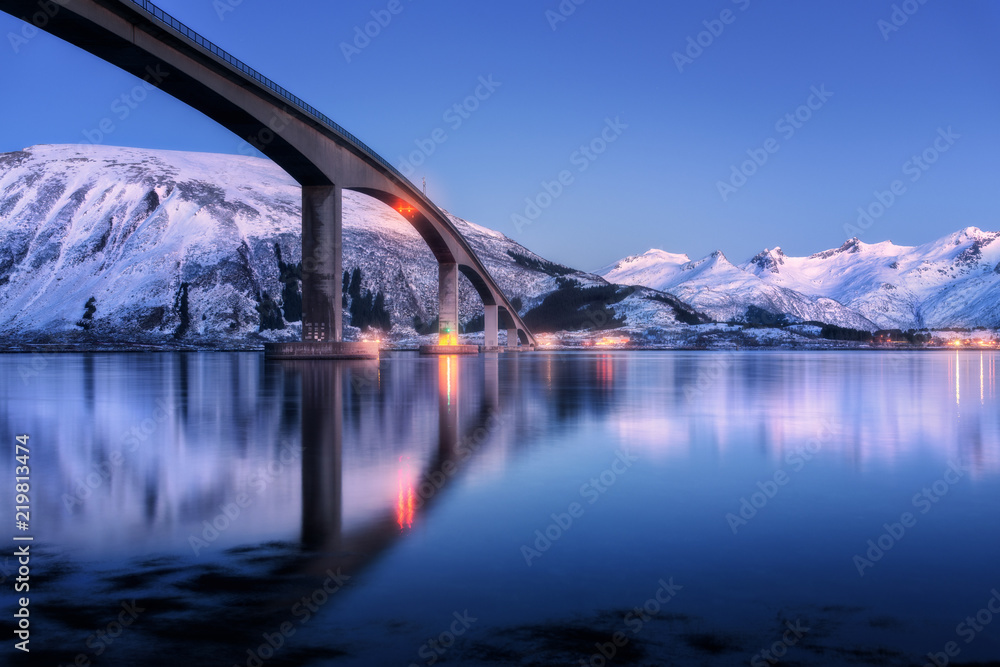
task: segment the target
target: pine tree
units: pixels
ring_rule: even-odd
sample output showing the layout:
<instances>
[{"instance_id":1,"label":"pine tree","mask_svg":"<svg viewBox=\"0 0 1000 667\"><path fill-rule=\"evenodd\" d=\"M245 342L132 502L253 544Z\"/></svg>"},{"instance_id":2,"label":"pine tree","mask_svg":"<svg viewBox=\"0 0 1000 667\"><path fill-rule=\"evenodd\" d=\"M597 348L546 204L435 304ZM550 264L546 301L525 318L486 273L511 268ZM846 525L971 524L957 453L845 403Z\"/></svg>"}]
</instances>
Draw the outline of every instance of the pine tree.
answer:
<instances>
[{"instance_id":1,"label":"pine tree","mask_svg":"<svg viewBox=\"0 0 1000 667\"><path fill-rule=\"evenodd\" d=\"M361 305L359 309L362 323L360 328L367 330L371 325L372 321L373 303L374 299L372 294L370 291L366 290L363 297L360 301Z\"/></svg>"},{"instance_id":2,"label":"pine tree","mask_svg":"<svg viewBox=\"0 0 1000 667\"><path fill-rule=\"evenodd\" d=\"M282 302L281 309L284 315L284 320L290 322L302 321L302 295L300 287L302 276L302 267L301 262L294 264L284 263L279 245L275 242L274 247L279 269L279 281L283 284L282 291Z\"/></svg>"},{"instance_id":3,"label":"pine tree","mask_svg":"<svg viewBox=\"0 0 1000 667\"><path fill-rule=\"evenodd\" d=\"M92 296L85 304L85 311L82 319L75 324L85 330L91 329L93 315L96 313L96 298Z\"/></svg>"},{"instance_id":4,"label":"pine tree","mask_svg":"<svg viewBox=\"0 0 1000 667\"><path fill-rule=\"evenodd\" d=\"M382 291L379 291L375 298L373 309L373 325L385 332L391 331L392 326L390 314L385 307L385 297Z\"/></svg>"},{"instance_id":5,"label":"pine tree","mask_svg":"<svg viewBox=\"0 0 1000 667\"><path fill-rule=\"evenodd\" d=\"M258 296L258 304L254 307L260 316L259 331L284 329L285 327L280 308L275 300L271 298L269 294L265 292Z\"/></svg>"},{"instance_id":6,"label":"pine tree","mask_svg":"<svg viewBox=\"0 0 1000 667\"><path fill-rule=\"evenodd\" d=\"M356 267L353 272L348 290L349 295L353 299L357 299L361 298L362 280L362 274L360 268Z\"/></svg>"}]
</instances>

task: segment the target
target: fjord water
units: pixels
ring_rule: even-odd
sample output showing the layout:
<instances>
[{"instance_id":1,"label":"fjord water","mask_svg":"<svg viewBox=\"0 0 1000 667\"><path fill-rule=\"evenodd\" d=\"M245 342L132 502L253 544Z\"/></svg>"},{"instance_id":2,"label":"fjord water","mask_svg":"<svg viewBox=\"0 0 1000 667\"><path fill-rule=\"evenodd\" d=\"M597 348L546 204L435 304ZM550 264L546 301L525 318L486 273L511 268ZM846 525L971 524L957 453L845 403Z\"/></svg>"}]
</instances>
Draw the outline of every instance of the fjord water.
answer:
<instances>
[{"instance_id":1,"label":"fjord water","mask_svg":"<svg viewBox=\"0 0 1000 667\"><path fill-rule=\"evenodd\" d=\"M1000 424L995 351L685 352L534 353L432 358L395 352L376 362L270 362L253 353L0 356L6 521L13 536L14 436L31 434L31 658L69 665L81 655L97 664L189 665L574 664L766 664L767 656L801 664L924 664L935 653L953 665L1000 658L1000 577ZM4 609L15 609L13 557L3 562ZM3 630L11 638L11 614L4 613Z\"/></svg>"}]
</instances>

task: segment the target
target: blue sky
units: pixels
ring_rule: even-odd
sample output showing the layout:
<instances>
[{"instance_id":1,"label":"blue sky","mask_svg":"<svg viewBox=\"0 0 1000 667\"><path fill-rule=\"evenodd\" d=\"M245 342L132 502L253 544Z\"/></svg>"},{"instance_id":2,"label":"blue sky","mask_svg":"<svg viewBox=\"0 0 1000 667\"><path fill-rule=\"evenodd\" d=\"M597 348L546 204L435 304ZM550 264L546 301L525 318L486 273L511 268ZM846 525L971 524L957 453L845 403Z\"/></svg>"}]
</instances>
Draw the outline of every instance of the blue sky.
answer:
<instances>
[{"instance_id":1,"label":"blue sky","mask_svg":"<svg viewBox=\"0 0 1000 667\"><path fill-rule=\"evenodd\" d=\"M987 2L845 0L834 4L721 0L682 3L549 0L511 0L501 3L398 0L400 9L365 47L345 55L344 47L390 0L313 3L294 0L266 5L258 0L160 0L161 7L335 119L397 166L439 127L447 136L412 174L414 183L426 176L429 196L452 213L503 232L547 258L589 270L653 247L700 257L718 248L739 263L765 247L780 245L790 254L807 254L838 245L854 233L869 242L923 243L969 225L998 231L997 160L1000 150L999 4ZM0 152L43 143L78 143L112 111L112 103L137 83L129 75L44 33L23 41L25 23L2 13L0 49ZM241 139L156 90L103 140L105 144L226 153L239 152ZM879 213L877 192L890 191L894 180L901 194L864 228L856 226L859 206ZM481 77L500 84L463 117L449 110L476 92ZM550 202L543 184L557 182L562 171L567 184ZM756 155L761 165L747 164L745 182L731 172ZM926 152L934 163L917 166L910 160ZM600 154L579 152L593 141ZM801 120L777 122L796 112ZM544 205L533 212L525 199Z\"/></svg>"}]
</instances>

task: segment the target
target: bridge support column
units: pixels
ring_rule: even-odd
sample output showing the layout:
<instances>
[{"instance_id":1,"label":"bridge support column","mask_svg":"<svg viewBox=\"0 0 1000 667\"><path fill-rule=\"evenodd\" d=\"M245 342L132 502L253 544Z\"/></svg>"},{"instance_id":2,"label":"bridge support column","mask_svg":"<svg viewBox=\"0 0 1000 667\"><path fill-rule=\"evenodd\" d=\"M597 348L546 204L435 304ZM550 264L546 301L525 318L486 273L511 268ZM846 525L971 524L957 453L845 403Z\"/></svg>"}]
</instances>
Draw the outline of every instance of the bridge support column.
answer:
<instances>
[{"instance_id":1,"label":"bridge support column","mask_svg":"<svg viewBox=\"0 0 1000 667\"><path fill-rule=\"evenodd\" d=\"M439 263L439 345L457 345L459 330L458 275L459 271L457 263Z\"/></svg>"},{"instance_id":2,"label":"bridge support column","mask_svg":"<svg viewBox=\"0 0 1000 667\"><path fill-rule=\"evenodd\" d=\"M338 185L325 186L302 186L302 279L303 301L303 341L338 342L342 340L342 190Z\"/></svg>"},{"instance_id":3,"label":"bridge support column","mask_svg":"<svg viewBox=\"0 0 1000 667\"><path fill-rule=\"evenodd\" d=\"M507 329L507 347L512 348L518 347L519 343L517 328Z\"/></svg>"},{"instance_id":4,"label":"bridge support column","mask_svg":"<svg viewBox=\"0 0 1000 667\"><path fill-rule=\"evenodd\" d=\"M379 357L379 345L375 342L342 343L342 187L334 186L302 186L302 273L303 315L302 342L265 343L265 357L272 359L370 359Z\"/></svg>"},{"instance_id":5,"label":"bridge support column","mask_svg":"<svg viewBox=\"0 0 1000 667\"><path fill-rule=\"evenodd\" d=\"M498 330L499 314L497 305L485 305L484 316L484 346L487 350L498 347Z\"/></svg>"}]
</instances>

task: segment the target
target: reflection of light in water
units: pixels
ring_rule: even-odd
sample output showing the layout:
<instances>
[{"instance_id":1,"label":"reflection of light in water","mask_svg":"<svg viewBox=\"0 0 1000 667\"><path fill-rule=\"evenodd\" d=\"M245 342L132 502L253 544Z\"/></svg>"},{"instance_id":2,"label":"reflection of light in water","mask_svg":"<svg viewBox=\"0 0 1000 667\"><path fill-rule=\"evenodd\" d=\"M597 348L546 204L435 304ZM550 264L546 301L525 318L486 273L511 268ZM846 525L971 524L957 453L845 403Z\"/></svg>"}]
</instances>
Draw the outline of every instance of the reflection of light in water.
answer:
<instances>
[{"instance_id":1,"label":"reflection of light in water","mask_svg":"<svg viewBox=\"0 0 1000 667\"><path fill-rule=\"evenodd\" d=\"M984 351L982 405L978 407L968 399L975 386L965 388L965 404L961 404L963 382L975 382L972 350L963 350L958 354L920 353L864 356L853 353L819 355L805 359L782 353L767 357L744 355L723 366L716 357L691 355L691 368L681 378L664 373L660 382L638 381L627 372L632 366L649 363L644 355L616 355L616 387L626 396L611 408L617 440L641 451L643 456L695 458L709 452L720 461L745 454L750 447L772 456L776 466L787 465L785 457L817 438L824 456L840 457L860 467L887 465L920 455L923 450L936 450L951 458L966 456L971 442L982 443L983 457L974 461L978 470L1000 473L1000 424L995 420L997 398L995 368L1000 353ZM752 371L772 362L781 372L774 375L755 375ZM712 379L688 399L686 390L702 377ZM933 369L934 387L929 386L926 369ZM832 361L850 366L850 372L839 369ZM957 364L968 364L964 375ZM990 410L985 408L985 399L990 397ZM858 405L869 406L859 414ZM959 403L954 410L948 400Z\"/></svg>"},{"instance_id":2,"label":"reflection of light in water","mask_svg":"<svg viewBox=\"0 0 1000 667\"><path fill-rule=\"evenodd\" d=\"M992 355L986 359L985 352L981 352L979 362L979 376L980 402L984 406L987 393L991 399L995 396L995 385L996 381L995 372L996 357ZM954 377L955 381L954 392L956 405L961 405L961 385L962 375L960 365L963 359L957 351L954 360L949 359L949 374L953 372L951 368L954 363ZM963 358L967 366L971 366L972 359L968 355ZM973 376L974 369L969 369L967 376Z\"/></svg>"},{"instance_id":3,"label":"reflection of light in water","mask_svg":"<svg viewBox=\"0 0 1000 667\"><path fill-rule=\"evenodd\" d=\"M960 405L960 361L959 354L960 353L956 352L955 365L955 389L956 405Z\"/></svg>"},{"instance_id":4,"label":"reflection of light in water","mask_svg":"<svg viewBox=\"0 0 1000 667\"><path fill-rule=\"evenodd\" d=\"M415 495L412 480L408 464L398 470L398 486L396 510L397 522L401 530L405 528L412 528L415 509Z\"/></svg>"},{"instance_id":5,"label":"reflection of light in water","mask_svg":"<svg viewBox=\"0 0 1000 667\"><path fill-rule=\"evenodd\" d=\"M602 355L598 360L598 364L597 371L599 384L603 387L611 387L614 374L613 358L609 355Z\"/></svg>"},{"instance_id":6,"label":"reflection of light in water","mask_svg":"<svg viewBox=\"0 0 1000 667\"><path fill-rule=\"evenodd\" d=\"M453 378L452 377L456 370L453 366L453 355L444 355L439 358L439 387L442 397L446 399L446 404L450 407L452 403Z\"/></svg>"}]
</instances>

